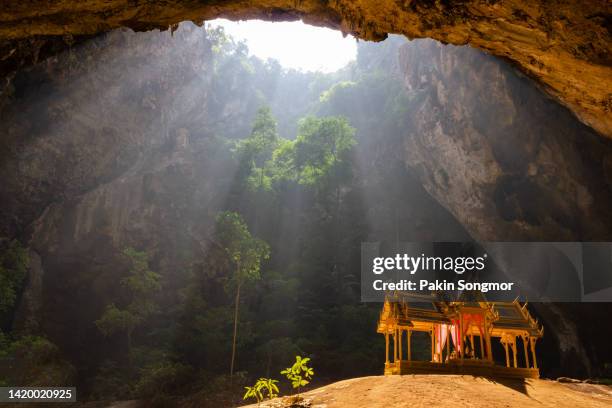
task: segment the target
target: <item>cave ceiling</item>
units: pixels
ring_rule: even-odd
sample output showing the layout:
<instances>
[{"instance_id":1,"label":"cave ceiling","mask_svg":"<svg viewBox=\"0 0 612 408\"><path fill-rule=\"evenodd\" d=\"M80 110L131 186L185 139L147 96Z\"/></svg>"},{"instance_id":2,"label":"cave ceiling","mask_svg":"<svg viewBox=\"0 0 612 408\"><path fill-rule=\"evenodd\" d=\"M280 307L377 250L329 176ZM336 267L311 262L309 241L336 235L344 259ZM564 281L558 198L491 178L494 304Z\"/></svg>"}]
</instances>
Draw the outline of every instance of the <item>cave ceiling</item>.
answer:
<instances>
[{"instance_id":1,"label":"cave ceiling","mask_svg":"<svg viewBox=\"0 0 612 408\"><path fill-rule=\"evenodd\" d=\"M445 43L460 45L468 44L511 62L521 71L531 77L550 95L568 108L583 122L605 136L612 137L612 105L611 28L612 2L599 0L591 1L524 0L506 1L484 0L443 1L377 0L253 0L249 1L111 0L43 0L39 1L5 0L0 13L0 72L9 77L10 72L33 63L61 48L61 44L72 44L84 38L120 27L127 27L134 30L171 29L179 22L189 20L198 23L220 17L231 19L260 19L276 21L301 19L310 24L330 27L364 40L382 40L390 33L402 34L411 39L429 37Z\"/></svg>"}]
</instances>

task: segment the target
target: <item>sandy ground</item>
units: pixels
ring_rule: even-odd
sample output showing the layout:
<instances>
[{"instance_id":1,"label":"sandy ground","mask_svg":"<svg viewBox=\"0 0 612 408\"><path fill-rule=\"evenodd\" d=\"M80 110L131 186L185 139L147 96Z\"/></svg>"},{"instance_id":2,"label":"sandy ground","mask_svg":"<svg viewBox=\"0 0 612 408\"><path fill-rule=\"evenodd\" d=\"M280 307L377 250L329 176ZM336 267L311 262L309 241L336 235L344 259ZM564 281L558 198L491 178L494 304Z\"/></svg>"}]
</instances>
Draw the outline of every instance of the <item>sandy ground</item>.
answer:
<instances>
[{"instance_id":1,"label":"sandy ground","mask_svg":"<svg viewBox=\"0 0 612 408\"><path fill-rule=\"evenodd\" d=\"M559 383L551 380L508 380L456 375L406 375L402 376L382 376L364 377L342 381L304 393L303 396L312 403L311 408L370 408L383 407L387 408L404 407L451 407L455 408L526 407L612 407L612 388L605 385ZM282 403L278 399L261 403L259 408L283 407ZM248 407L256 408L256 404Z\"/></svg>"}]
</instances>

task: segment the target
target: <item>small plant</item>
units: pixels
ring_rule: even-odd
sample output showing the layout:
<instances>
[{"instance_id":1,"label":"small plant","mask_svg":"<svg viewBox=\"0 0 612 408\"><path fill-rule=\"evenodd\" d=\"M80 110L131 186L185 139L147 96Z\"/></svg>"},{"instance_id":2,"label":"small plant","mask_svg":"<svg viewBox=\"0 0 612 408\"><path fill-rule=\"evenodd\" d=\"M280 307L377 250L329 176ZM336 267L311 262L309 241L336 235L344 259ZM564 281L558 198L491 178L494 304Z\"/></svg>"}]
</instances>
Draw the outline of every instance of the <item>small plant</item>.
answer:
<instances>
[{"instance_id":1,"label":"small plant","mask_svg":"<svg viewBox=\"0 0 612 408\"><path fill-rule=\"evenodd\" d=\"M253 387L247 386L245 387L246 391L246 392L243 397L243 400L246 400L250 398L255 398L258 404L263 400L263 395L260 389L257 388L257 382Z\"/></svg>"},{"instance_id":2,"label":"small plant","mask_svg":"<svg viewBox=\"0 0 612 408\"><path fill-rule=\"evenodd\" d=\"M296 361L292 366L287 368L281 372L287 379L291 381L293 389L297 389L299 397L299 389L302 387L307 385L311 380L314 373L313 369L307 365L311 358L303 358L300 356L296 356Z\"/></svg>"},{"instance_id":3,"label":"small plant","mask_svg":"<svg viewBox=\"0 0 612 408\"><path fill-rule=\"evenodd\" d=\"M279 390L276 384L279 381L267 378L260 378L257 383L263 383L262 388L263 389L267 390L268 396L269 400L278 396Z\"/></svg>"},{"instance_id":4,"label":"small plant","mask_svg":"<svg viewBox=\"0 0 612 408\"><path fill-rule=\"evenodd\" d=\"M258 405L264 398L264 392L267 393L268 400L277 397L279 390L276 384L279 381L268 378L261 378L251 387L245 387L246 391L243 397L243 401L249 398L255 398Z\"/></svg>"}]
</instances>

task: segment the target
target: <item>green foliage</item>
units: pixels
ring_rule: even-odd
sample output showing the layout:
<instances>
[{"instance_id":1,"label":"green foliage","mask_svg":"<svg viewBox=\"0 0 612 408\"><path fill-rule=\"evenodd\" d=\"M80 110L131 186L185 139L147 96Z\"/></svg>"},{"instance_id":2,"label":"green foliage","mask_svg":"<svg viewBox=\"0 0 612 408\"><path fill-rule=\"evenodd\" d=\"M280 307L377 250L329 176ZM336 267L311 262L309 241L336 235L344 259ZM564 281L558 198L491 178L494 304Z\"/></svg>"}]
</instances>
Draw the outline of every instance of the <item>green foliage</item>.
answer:
<instances>
[{"instance_id":1,"label":"green foliage","mask_svg":"<svg viewBox=\"0 0 612 408\"><path fill-rule=\"evenodd\" d=\"M29 261L27 251L16 239L5 244L0 251L0 315L9 312L14 306L17 296L24 282Z\"/></svg>"},{"instance_id":2,"label":"green foliage","mask_svg":"<svg viewBox=\"0 0 612 408\"><path fill-rule=\"evenodd\" d=\"M129 399L138 398L145 398L155 400L165 399L165 397L176 396L184 394L189 385L194 380L195 374L193 367L177 361L173 356L163 349L150 347L135 347L133 351L135 369L131 372L125 370L124 361L105 360L101 365L94 380L92 393L95 398Z\"/></svg>"},{"instance_id":3,"label":"green foliage","mask_svg":"<svg viewBox=\"0 0 612 408\"><path fill-rule=\"evenodd\" d=\"M299 122L299 133L294 145L295 153L295 165L299 173L298 180L301 184L315 184L337 164L342 160L342 154L355 144L354 135L354 130L349 124L346 118L340 117L326 117L322 118L306 117Z\"/></svg>"},{"instance_id":4,"label":"green foliage","mask_svg":"<svg viewBox=\"0 0 612 408\"><path fill-rule=\"evenodd\" d=\"M255 280L260 279L260 272L261 262L269 258L270 254L270 249L267 243L251 235L246 224L240 214L228 211L220 213L216 219L216 235L219 241L236 268L232 280L235 284L239 285L245 280Z\"/></svg>"},{"instance_id":5,"label":"green foliage","mask_svg":"<svg viewBox=\"0 0 612 408\"><path fill-rule=\"evenodd\" d=\"M340 117L327 117L319 118L311 116L300 119L297 138L293 141L282 140L273 154L273 168L272 173L277 181L292 180L304 185L314 185L321 182L327 176L340 174L336 171L332 172L332 169L338 170L338 166L346 162L344 155L356 143L354 137L355 129L350 126L346 118ZM335 180L335 184L339 184L339 180Z\"/></svg>"},{"instance_id":6,"label":"green foliage","mask_svg":"<svg viewBox=\"0 0 612 408\"><path fill-rule=\"evenodd\" d=\"M100 318L94 322L99 330L104 336L109 336L119 332L124 332L127 338L128 356L131 352L132 341L131 336L134 329L148 318L155 310L154 296L161 288L160 280L161 276L149 269L147 254L131 248L127 248L122 252L131 265L129 275L121 280L120 284L128 292L129 302L125 307L119 307L112 303L108 305Z\"/></svg>"},{"instance_id":7,"label":"green foliage","mask_svg":"<svg viewBox=\"0 0 612 408\"><path fill-rule=\"evenodd\" d=\"M272 86L279 74L280 68L274 65L249 56L248 48L243 41L235 41L220 27L207 30L212 47L212 59L213 71L212 76L199 71L198 75L204 74L206 78L210 78L210 82L207 86L207 106L205 110L214 121L206 126L207 130L216 135L231 140L243 139L249 132L251 127L250 122L258 108L265 103ZM239 109L227 109L229 105L234 105L239 101Z\"/></svg>"},{"instance_id":8,"label":"green foliage","mask_svg":"<svg viewBox=\"0 0 612 408\"><path fill-rule=\"evenodd\" d=\"M247 175L247 184L250 188L265 190L270 188L269 178L266 174L269 170L273 153L278 144L279 140L276 127L276 123L268 106L263 106L258 110L254 120L251 133L249 137L241 140L236 144L235 153Z\"/></svg>"},{"instance_id":9,"label":"green foliage","mask_svg":"<svg viewBox=\"0 0 612 408\"><path fill-rule=\"evenodd\" d=\"M139 373L139 378L134 387L134 397L146 397L164 395L180 395L180 390L191 378L193 374L193 369L186 365L172 361L160 360L141 369Z\"/></svg>"},{"instance_id":10,"label":"green foliage","mask_svg":"<svg viewBox=\"0 0 612 408\"><path fill-rule=\"evenodd\" d=\"M322 93L318 101L323 104L331 102L329 101L334 98L337 94L353 87L357 84L353 81L342 81L335 84L327 90Z\"/></svg>"},{"instance_id":11,"label":"green foliage","mask_svg":"<svg viewBox=\"0 0 612 408\"><path fill-rule=\"evenodd\" d=\"M105 360L100 366L92 382L92 389L91 393L93 398L99 399L116 400L130 398L133 393L133 385L132 380L121 363L109 360Z\"/></svg>"},{"instance_id":12,"label":"green foliage","mask_svg":"<svg viewBox=\"0 0 612 408\"><path fill-rule=\"evenodd\" d=\"M245 387L246 391L243 397L244 400L251 398L255 398L258 403L264 399L263 390L267 385L265 379L261 378L252 386ZM273 389L275 388L278 393L278 389L275 384L271 384L274 388L271 390L269 390L270 395L275 395ZM275 380L268 380L271 381L278 382Z\"/></svg>"},{"instance_id":13,"label":"green foliage","mask_svg":"<svg viewBox=\"0 0 612 408\"><path fill-rule=\"evenodd\" d=\"M259 239L252 237L244 221L240 215L234 212L222 212L217 216L216 232L220 242L229 257L235 265L235 270L230 282L235 285L234 323L231 360L230 369L230 377L233 375L236 351L238 327L238 315L240 300L240 292L242 284L248 280L256 280L260 278L260 269L262 260L269 258L270 252L268 244Z\"/></svg>"},{"instance_id":14,"label":"green foliage","mask_svg":"<svg viewBox=\"0 0 612 408\"><path fill-rule=\"evenodd\" d=\"M121 285L126 288L131 295L131 301L126 309L135 319L134 321L137 325L151 315L155 310L154 296L161 288L161 275L149 269L148 260L148 255L144 252L137 251L132 248L126 248L123 253L128 258L132 265L132 269L130 271L130 275L124 278L120 281Z\"/></svg>"},{"instance_id":15,"label":"green foliage","mask_svg":"<svg viewBox=\"0 0 612 408\"><path fill-rule=\"evenodd\" d=\"M414 109L415 105L412 100L415 96L408 93L402 83L401 79L382 70L373 70L359 73L353 81L338 83L322 94L317 110L318 115L340 115L348 118L351 124L358 130L356 136L360 143L380 143L384 140L388 141L393 138L403 136L410 126L410 110Z\"/></svg>"},{"instance_id":16,"label":"green foliage","mask_svg":"<svg viewBox=\"0 0 612 408\"><path fill-rule=\"evenodd\" d=\"M250 137L255 143L257 147L256 152L257 154L264 154L256 164L260 166L263 160L267 160L270 153L278 138L276 127L276 122L273 117L270 107L266 106L262 106L257 112Z\"/></svg>"},{"instance_id":17,"label":"green foliage","mask_svg":"<svg viewBox=\"0 0 612 408\"><path fill-rule=\"evenodd\" d=\"M57 346L44 337L28 335L13 339L9 335L0 334L0 361L1 365L8 368L8 378L0 378L0 382L25 386L67 386L73 380L75 373L74 367L64 360Z\"/></svg>"},{"instance_id":18,"label":"green foliage","mask_svg":"<svg viewBox=\"0 0 612 408\"><path fill-rule=\"evenodd\" d=\"M16 340L10 344L9 352L20 357L27 361L44 363L53 359L59 352L58 347L44 337L36 336L25 336Z\"/></svg>"},{"instance_id":19,"label":"green foliage","mask_svg":"<svg viewBox=\"0 0 612 408\"><path fill-rule=\"evenodd\" d=\"M108 336L120 331L126 331L131 330L138 325L141 319L136 315L125 309L120 309L116 307L114 303L110 303L106 308L101 317L95 323L97 327L103 335Z\"/></svg>"},{"instance_id":20,"label":"green foliage","mask_svg":"<svg viewBox=\"0 0 612 408\"><path fill-rule=\"evenodd\" d=\"M122 252L129 260L131 262L132 268L129 276L122 279L121 284L128 289L129 289L134 296L143 296L148 297L155 292L160 291L160 275L150 270L148 263L148 256L146 252L137 251L132 248L127 248Z\"/></svg>"},{"instance_id":21,"label":"green foliage","mask_svg":"<svg viewBox=\"0 0 612 408\"><path fill-rule=\"evenodd\" d=\"M10 337L1 330L0 331L0 359L1 359L7 356L9 347L10 345Z\"/></svg>"},{"instance_id":22,"label":"green foliage","mask_svg":"<svg viewBox=\"0 0 612 408\"><path fill-rule=\"evenodd\" d=\"M277 397L279 392L278 386L275 384L279 381L268 378L259 378L253 386L249 386L245 387L246 391L243 397L243 400L254 398L259 404L264 398L264 393L266 393L268 398L271 399Z\"/></svg>"},{"instance_id":23,"label":"green foliage","mask_svg":"<svg viewBox=\"0 0 612 408\"><path fill-rule=\"evenodd\" d=\"M300 356L296 356L296 362L291 366L280 372L280 374L285 376L291 383L293 388L298 389L298 393L300 388L309 384L314 374L314 370L307 365L311 358L303 358Z\"/></svg>"},{"instance_id":24,"label":"green foliage","mask_svg":"<svg viewBox=\"0 0 612 408\"><path fill-rule=\"evenodd\" d=\"M281 139L276 149L273 153L272 160L271 172L273 180L277 182L282 181L292 181L297 179L295 165L295 143L289 140Z\"/></svg>"}]
</instances>

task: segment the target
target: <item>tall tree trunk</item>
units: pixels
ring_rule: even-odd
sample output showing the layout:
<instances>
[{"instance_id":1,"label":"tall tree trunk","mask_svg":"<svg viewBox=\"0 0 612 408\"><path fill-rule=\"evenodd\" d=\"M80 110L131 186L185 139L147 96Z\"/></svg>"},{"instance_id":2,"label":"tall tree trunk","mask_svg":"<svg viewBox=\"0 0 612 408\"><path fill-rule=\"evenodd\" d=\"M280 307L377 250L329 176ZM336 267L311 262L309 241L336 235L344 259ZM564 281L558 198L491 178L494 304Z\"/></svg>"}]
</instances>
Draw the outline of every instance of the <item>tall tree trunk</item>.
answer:
<instances>
[{"instance_id":1,"label":"tall tree trunk","mask_svg":"<svg viewBox=\"0 0 612 408\"><path fill-rule=\"evenodd\" d=\"M264 173L264 167L262 166L260 174L260 189L264 190L263 189L263 185Z\"/></svg>"},{"instance_id":2,"label":"tall tree trunk","mask_svg":"<svg viewBox=\"0 0 612 408\"><path fill-rule=\"evenodd\" d=\"M131 375L133 372L133 368L132 347L132 328L128 328L126 332L127 342L127 349L128 357L127 355L128 361L128 368Z\"/></svg>"},{"instance_id":3,"label":"tall tree trunk","mask_svg":"<svg viewBox=\"0 0 612 408\"><path fill-rule=\"evenodd\" d=\"M241 282L239 282L237 286L235 301L234 325L233 335L232 348L231 360L230 371L230 378L233 378L235 359L236 348L237 332L238 319L240 294Z\"/></svg>"},{"instance_id":4,"label":"tall tree trunk","mask_svg":"<svg viewBox=\"0 0 612 408\"><path fill-rule=\"evenodd\" d=\"M270 378L271 361L272 357L272 353L270 349L270 347L268 344L267 357L266 374L266 378Z\"/></svg>"},{"instance_id":5,"label":"tall tree trunk","mask_svg":"<svg viewBox=\"0 0 612 408\"><path fill-rule=\"evenodd\" d=\"M337 273L336 278L339 285L338 287L342 289L342 278L338 272L338 266L337 268L338 258L338 253L340 248L339 241L340 230L341 226L340 221L341 194L340 189L340 183L338 173L338 164L334 153L334 164L335 162L334 176L336 188L335 189L335 213L333 217L333 245L333 270Z\"/></svg>"}]
</instances>

